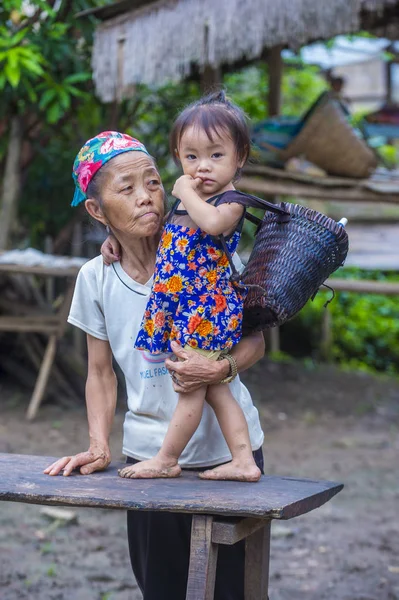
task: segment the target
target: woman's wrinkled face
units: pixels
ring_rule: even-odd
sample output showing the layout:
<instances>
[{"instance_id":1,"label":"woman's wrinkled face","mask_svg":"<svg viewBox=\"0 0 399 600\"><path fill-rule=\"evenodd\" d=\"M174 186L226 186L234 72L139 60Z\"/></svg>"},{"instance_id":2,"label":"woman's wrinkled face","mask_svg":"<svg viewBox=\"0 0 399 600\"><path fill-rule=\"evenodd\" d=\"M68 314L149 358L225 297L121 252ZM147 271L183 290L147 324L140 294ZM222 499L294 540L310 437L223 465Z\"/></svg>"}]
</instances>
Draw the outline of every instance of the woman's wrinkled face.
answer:
<instances>
[{"instance_id":1,"label":"woman's wrinkled face","mask_svg":"<svg viewBox=\"0 0 399 600\"><path fill-rule=\"evenodd\" d=\"M107 165L101 181L101 188L102 210L104 217L103 223L110 226L115 234L119 232L137 237L147 237L157 234L162 226L164 214L164 191L160 176L151 157L142 152L132 151L121 154L110 160Z\"/></svg>"}]
</instances>

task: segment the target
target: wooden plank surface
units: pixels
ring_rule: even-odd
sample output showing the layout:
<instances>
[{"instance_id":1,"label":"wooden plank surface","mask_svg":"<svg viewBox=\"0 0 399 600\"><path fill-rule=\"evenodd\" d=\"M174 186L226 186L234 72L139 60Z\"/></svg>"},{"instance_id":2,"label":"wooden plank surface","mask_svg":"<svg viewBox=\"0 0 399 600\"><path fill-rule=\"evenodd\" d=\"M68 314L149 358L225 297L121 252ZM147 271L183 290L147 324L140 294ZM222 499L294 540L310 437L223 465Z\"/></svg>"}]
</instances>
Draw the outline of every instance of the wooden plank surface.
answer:
<instances>
[{"instance_id":1,"label":"wooden plank surface","mask_svg":"<svg viewBox=\"0 0 399 600\"><path fill-rule=\"evenodd\" d=\"M240 180L238 186L240 190L255 194L259 193L271 196L290 196L298 198L302 198L326 200L346 202L365 202L399 204L399 192L382 194L366 188L334 187L324 187L305 183L286 180L277 180L255 177L243 177Z\"/></svg>"},{"instance_id":2,"label":"wooden plank surface","mask_svg":"<svg viewBox=\"0 0 399 600\"><path fill-rule=\"evenodd\" d=\"M391 282L368 280L354 280L335 278L330 278L325 282L336 291L345 291L370 294L394 295L399 295L399 282Z\"/></svg>"},{"instance_id":3,"label":"wooden plank surface","mask_svg":"<svg viewBox=\"0 0 399 600\"><path fill-rule=\"evenodd\" d=\"M350 220L347 228L349 239L349 251L348 256L345 262L345 266L353 266L368 269L392 270L399 271L399 222L395 222L393 217L391 223L352 223ZM345 210L342 210L341 216L348 216Z\"/></svg>"},{"instance_id":4,"label":"wooden plank surface","mask_svg":"<svg viewBox=\"0 0 399 600\"><path fill-rule=\"evenodd\" d=\"M42 473L43 469L56 459L50 457L9 454L0 454L0 500L15 501L37 504L68 505L122 509L163 511L283 519L290 519L315 509L327 502L343 488L342 484L326 481L317 481L264 475L258 483L221 482L201 481L195 472L185 471L181 478L166 480L131 480L118 477L116 469L122 465L113 463L106 471L87 476L76 474L69 477L51 477Z\"/></svg>"},{"instance_id":5,"label":"wooden plank surface","mask_svg":"<svg viewBox=\"0 0 399 600\"><path fill-rule=\"evenodd\" d=\"M36 266L32 265L33 266L18 264L12 264L0 263L0 274L12 274L10 275L19 274L62 277L75 277L78 273L81 267L75 266L70 266L65 268L55 267Z\"/></svg>"}]
</instances>

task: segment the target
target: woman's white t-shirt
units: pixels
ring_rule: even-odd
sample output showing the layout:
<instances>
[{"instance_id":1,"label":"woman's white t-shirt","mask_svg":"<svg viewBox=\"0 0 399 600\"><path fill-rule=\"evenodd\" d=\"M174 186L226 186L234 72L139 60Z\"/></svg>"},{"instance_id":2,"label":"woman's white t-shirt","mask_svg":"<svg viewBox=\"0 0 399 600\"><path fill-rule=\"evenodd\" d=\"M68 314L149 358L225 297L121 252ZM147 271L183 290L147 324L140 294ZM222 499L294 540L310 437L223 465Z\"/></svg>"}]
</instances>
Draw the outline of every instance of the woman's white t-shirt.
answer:
<instances>
[{"instance_id":1,"label":"woman's white t-shirt","mask_svg":"<svg viewBox=\"0 0 399 600\"><path fill-rule=\"evenodd\" d=\"M153 457L160 448L177 403L178 396L173 388L171 377L164 364L165 355L152 355L135 349L134 344L151 289L152 279L143 285L131 279L118 262L108 267L104 265L102 257L98 256L84 265L81 269L78 276L68 322L96 338L108 341L113 354L125 377L128 409L126 413L124 424L123 451L125 455L141 460ZM228 461L231 456L213 411L206 403L201 422L178 462L185 467L209 466ZM252 402L249 392L237 377L230 385L232 393L244 411L248 424L253 451L263 444L263 433L260 425L258 412ZM235 261L240 266L239 259L235 256Z\"/></svg>"}]
</instances>

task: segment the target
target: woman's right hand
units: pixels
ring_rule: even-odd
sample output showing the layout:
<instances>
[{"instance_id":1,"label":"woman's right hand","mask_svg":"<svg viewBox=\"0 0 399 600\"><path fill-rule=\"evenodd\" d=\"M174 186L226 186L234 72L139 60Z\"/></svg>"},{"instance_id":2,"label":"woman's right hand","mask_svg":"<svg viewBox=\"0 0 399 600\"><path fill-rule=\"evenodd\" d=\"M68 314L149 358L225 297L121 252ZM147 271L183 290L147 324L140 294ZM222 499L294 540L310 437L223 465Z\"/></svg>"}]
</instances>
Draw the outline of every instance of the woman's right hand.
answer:
<instances>
[{"instance_id":1,"label":"woman's right hand","mask_svg":"<svg viewBox=\"0 0 399 600\"><path fill-rule=\"evenodd\" d=\"M111 456L108 446L93 446L95 447L90 447L88 451L80 453L74 456L66 456L56 461L47 467L44 471L44 473L52 476L58 475L63 470L63 476L69 476L74 469L79 469L82 475L87 475L97 471L105 470L109 465L111 461Z\"/></svg>"},{"instance_id":2,"label":"woman's right hand","mask_svg":"<svg viewBox=\"0 0 399 600\"><path fill-rule=\"evenodd\" d=\"M103 243L101 247L101 253L103 257L103 261L105 265L109 266L111 263L116 262L120 260L120 252L121 248L119 242L111 233Z\"/></svg>"}]
</instances>

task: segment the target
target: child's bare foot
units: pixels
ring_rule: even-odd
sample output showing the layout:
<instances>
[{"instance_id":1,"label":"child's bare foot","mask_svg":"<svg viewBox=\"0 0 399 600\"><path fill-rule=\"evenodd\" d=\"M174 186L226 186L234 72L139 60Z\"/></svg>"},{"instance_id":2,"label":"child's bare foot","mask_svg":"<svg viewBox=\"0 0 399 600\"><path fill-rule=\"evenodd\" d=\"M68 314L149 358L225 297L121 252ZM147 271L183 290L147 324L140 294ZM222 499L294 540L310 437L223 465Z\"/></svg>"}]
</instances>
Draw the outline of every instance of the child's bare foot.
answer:
<instances>
[{"instance_id":1,"label":"child's bare foot","mask_svg":"<svg viewBox=\"0 0 399 600\"><path fill-rule=\"evenodd\" d=\"M119 476L125 478L173 478L181 476L181 467L176 463L165 462L156 457L155 458L143 461L138 463L118 470Z\"/></svg>"},{"instance_id":2,"label":"child's bare foot","mask_svg":"<svg viewBox=\"0 0 399 600\"><path fill-rule=\"evenodd\" d=\"M219 480L228 480L246 482L257 482L261 476L261 472L260 470L253 461L234 461L234 460L229 463L220 466L203 472L199 474L200 479Z\"/></svg>"}]
</instances>

